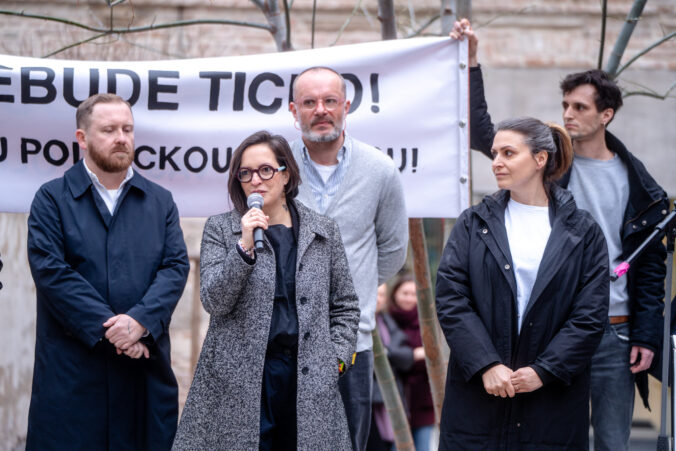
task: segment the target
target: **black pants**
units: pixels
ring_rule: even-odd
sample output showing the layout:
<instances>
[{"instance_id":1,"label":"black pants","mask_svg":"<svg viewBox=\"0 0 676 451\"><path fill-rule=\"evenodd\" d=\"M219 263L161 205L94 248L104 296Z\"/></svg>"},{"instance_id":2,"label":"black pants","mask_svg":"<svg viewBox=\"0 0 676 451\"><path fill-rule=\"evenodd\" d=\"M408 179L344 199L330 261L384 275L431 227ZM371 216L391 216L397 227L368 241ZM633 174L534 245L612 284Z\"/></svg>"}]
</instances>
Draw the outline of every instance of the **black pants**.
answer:
<instances>
[{"instance_id":1,"label":"black pants","mask_svg":"<svg viewBox=\"0 0 676 451\"><path fill-rule=\"evenodd\" d=\"M261 403L260 428L260 436L259 451L295 451L297 447L297 427L296 404L297 382L297 357L281 353L267 354L264 366Z\"/></svg>"}]
</instances>

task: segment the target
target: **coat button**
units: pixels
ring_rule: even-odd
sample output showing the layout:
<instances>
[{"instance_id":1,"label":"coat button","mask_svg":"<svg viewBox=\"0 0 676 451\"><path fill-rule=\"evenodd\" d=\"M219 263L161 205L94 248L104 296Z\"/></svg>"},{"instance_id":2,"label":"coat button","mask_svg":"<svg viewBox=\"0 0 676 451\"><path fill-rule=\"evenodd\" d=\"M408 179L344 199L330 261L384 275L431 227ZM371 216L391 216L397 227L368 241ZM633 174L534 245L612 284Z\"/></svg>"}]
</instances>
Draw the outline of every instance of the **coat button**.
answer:
<instances>
[{"instance_id":1,"label":"coat button","mask_svg":"<svg viewBox=\"0 0 676 451\"><path fill-rule=\"evenodd\" d=\"M307 303L307 298L305 297L301 297L300 301L303 305Z\"/></svg>"},{"instance_id":2,"label":"coat button","mask_svg":"<svg viewBox=\"0 0 676 451\"><path fill-rule=\"evenodd\" d=\"M640 223L644 226L647 225L647 221L645 220L644 220Z\"/></svg>"},{"instance_id":3,"label":"coat button","mask_svg":"<svg viewBox=\"0 0 676 451\"><path fill-rule=\"evenodd\" d=\"M505 264L504 267L505 270L509 270L510 269L510 265L509 264Z\"/></svg>"},{"instance_id":4,"label":"coat button","mask_svg":"<svg viewBox=\"0 0 676 451\"><path fill-rule=\"evenodd\" d=\"M533 326L533 322L529 322L529 327L532 327Z\"/></svg>"},{"instance_id":5,"label":"coat button","mask_svg":"<svg viewBox=\"0 0 676 451\"><path fill-rule=\"evenodd\" d=\"M516 427L519 428L521 427L521 423L516 423Z\"/></svg>"},{"instance_id":6,"label":"coat button","mask_svg":"<svg viewBox=\"0 0 676 451\"><path fill-rule=\"evenodd\" d=\"M310 333L308 332L306 332L303 337L306 341L307 340L310 338Z\"/></svg>"},{"instance_id":7,"label":"coat button","mask_svg":"<svg viewBox=\"0 0 676 451\"><path fill-rule=\"evenodd\" d=\"M309 371L309 368L307 367L303 367L302 370L302 374L307 375Z\"/></svg>"},{"instance_id":8,"label":"coat button","mask_svg":"<svg viewBox=\"0 0 676 451\"><path fill-rule=\"evenodd\" d=\"M664 215L668 214L667 213L667 210L665 209L664 209L660 212Z\"/></svg>"},{"instance_id":9,"label":"coat button","mask_svg":"<svg viewBox=\"0 0 676 451\"><path fill-rule=\"evenodd\" d=\"M488 232L487 228L484 228L482 231L483 234L487 234Z\"/></svg>"},{"instance_id":10,"label":"coat button","mask_svg":"<svg viewBox=\"0 0 676 451\"><path fill-rule=\"evenodd\" d=\"M637 227L634 223L634 225L632 225L632 227L635 231L637 228Z\"/></svg>"}]
</instances>

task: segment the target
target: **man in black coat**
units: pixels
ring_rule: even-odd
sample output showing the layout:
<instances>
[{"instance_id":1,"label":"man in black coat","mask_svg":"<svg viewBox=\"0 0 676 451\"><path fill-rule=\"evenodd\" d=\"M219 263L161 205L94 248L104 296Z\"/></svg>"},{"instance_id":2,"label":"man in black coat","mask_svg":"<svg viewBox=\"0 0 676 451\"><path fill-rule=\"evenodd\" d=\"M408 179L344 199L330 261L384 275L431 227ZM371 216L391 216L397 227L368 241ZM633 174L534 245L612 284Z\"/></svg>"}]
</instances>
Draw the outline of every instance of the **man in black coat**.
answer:
<instances>
[{"instance_id":1,"label":"man in black coat","mask_svg":"<svg viewBox=\"0 0 676 451\"><path fill-rule=\"evenodd\" d=\"M606 129L622 104L621 91L603 71L591 70L569 75L561 83L564 124L572 139L575 155L572 168L558 183L572 192L578 207L589 211L602 228L608 247L612 269L632 252L668 212L668 200L664 191L649 174L642 163L628 151L621 141ZM623 278L610 286L609 322L600 345L592 361L591 395L595 450L627 450L633 411L635 379L647 405L647 373L659 344L664 286L666 252L661 242L656 241L646 249ZM477 58L477 39L468 21L464 19L456 24L450 37L459 38L468 37L470 65L470 146L490 157L494 131L485 100L481 70Z\"/></svg>"},{"instance_id":2,"label":"man in black coat","mask_svg":"<svg viewBox=\"0 0 676 451\"><path fill-rule=\"evenodd\" d=\"M178 390L170 359L169 326L172 313L186 282L189 266L177 209L169 192L132 170L134 151L133 119L130 106L115 94L97 94L84 101L77 110L77 140L85 156L61 177L46 183L36 193L28 220L28 259L36 287L37 311L35 360L26 450L170 450L176 430L178 410Z\"/></svg>"}]
</instances>

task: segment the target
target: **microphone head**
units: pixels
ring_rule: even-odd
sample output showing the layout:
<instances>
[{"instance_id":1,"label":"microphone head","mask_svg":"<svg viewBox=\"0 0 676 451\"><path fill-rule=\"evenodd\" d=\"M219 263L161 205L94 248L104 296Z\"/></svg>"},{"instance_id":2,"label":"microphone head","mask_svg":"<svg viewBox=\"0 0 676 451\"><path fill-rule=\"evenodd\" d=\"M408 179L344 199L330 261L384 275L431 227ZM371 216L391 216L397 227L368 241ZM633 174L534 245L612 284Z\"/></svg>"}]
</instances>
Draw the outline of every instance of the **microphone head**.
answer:
<instances>
[{"instance_id":1,"label":"microphone head","mask_svg":"<svg viewBox=\"0 0 676 451\"><path fill-rule=\"evenodd\" d=\"M259 193L253 193L247 197L247 206L250 208L255 208L262 209L264 202L263 196Z\"/></svg>"}]
</instances>

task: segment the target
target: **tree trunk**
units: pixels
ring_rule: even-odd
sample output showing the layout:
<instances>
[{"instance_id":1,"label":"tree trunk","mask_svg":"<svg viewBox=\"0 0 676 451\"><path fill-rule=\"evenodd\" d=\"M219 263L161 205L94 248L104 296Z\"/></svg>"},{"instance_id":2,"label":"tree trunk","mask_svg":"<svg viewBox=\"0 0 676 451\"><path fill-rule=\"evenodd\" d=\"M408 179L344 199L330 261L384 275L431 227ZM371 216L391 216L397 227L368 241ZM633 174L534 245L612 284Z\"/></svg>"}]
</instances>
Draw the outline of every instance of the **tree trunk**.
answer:
<instances>
[{"instance_id":1,"label":"tree trunk","mask_svg":"<svg viewBox=\"0 0 676 451\"><path fill-rule=\"evenodd\" d=\"M286 1L284 1L284 11L280 10L279 4L279 0L251 0L263 13L272 29L271 33L276 44L278 51L288 51L293 49L290 40L290 30L287 23L288 19L288 11Z\"/></svg>"},{"instance_id":2,"label":"tree trunk","mask_svg":"<svg viewBox=\"0 0 676 451\"><path fill-rule=\"evenodd\" d=\"M614 47L610 55L609 60L604 71L614 78L630 38L648 0L635 0L618 37Z\"/></svg>"},{"instance_id":3,"label":"tree trunk","mask_svg":"<svg viewBox=\"0 0 676 451\"><path fill-rule=\"evenodd\" d=\"M393 1L391 0L378 0L378 18L381 23L381 35L383 40L389 40L397 38L396 24Z\"/></svg>"},{"instance_id":4,"label":"tree trunk","mask_svg":"<svg viewBox=\"0 0 676 451\"><path fill-rule=\"evenodd\" d=\"M436 422L440 423L442 403L444 398L446 373L448 362L448 352L446 342L440 329L436 313L434 292L432 287L427 253L426 242L423 229L422 218L410 218L409 223L409 233L413 252L414 266L418 300L417 304L423 344L425 350L426 364L434 405Z\"/></svg>"},{"instance_id":5,"label":"tree trunk","mask_svg":"<svg viewBox=\"0 0 676 451\"><path fill-rule=\"evenodd\" d=\"M397 451L408 450L415 451L415 448L407 418L392 369L387 358L387 353L378 332L377 326L372 332L374 361L374 368L378 385L380 389L384 402L386 410L390 419L394 433L395 443Z\"/></svg>"}]
</instances>

